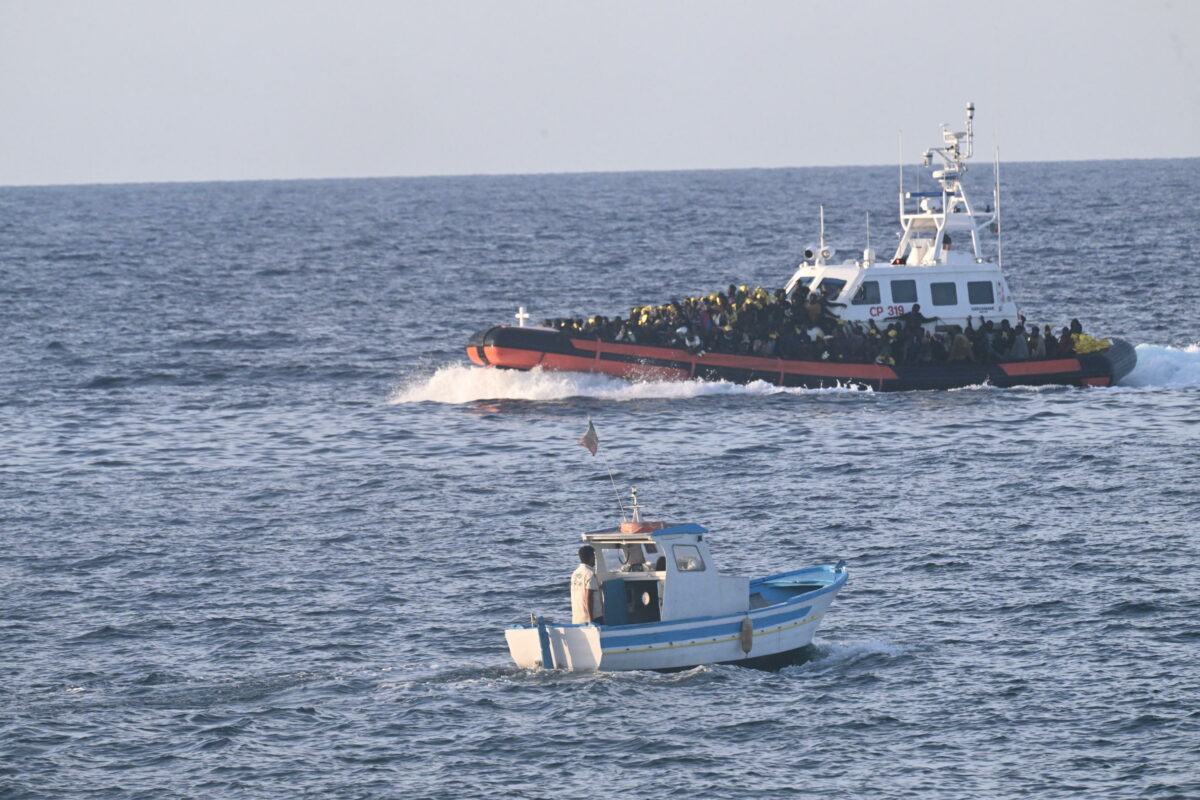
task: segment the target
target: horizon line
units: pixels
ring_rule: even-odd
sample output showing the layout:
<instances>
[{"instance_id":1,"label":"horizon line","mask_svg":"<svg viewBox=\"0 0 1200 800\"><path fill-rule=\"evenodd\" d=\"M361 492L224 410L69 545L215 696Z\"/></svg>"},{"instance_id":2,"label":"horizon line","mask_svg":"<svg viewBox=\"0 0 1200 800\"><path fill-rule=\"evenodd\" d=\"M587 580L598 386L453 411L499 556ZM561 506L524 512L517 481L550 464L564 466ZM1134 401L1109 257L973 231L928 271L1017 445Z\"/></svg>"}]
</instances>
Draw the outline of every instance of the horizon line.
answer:
<instances>
[{"instance_id":1,"label":"horizon line","mask_svg":"<svg viewBox=\"0 0 1200 800\"><path fill-rule=\"evenodd\" d=\"M0 189L21 189L173 185L204 184L310 182L358 180L423 180L443 178L483 178L612 175L655 173L716 172L751 171L895 168L898 164L870 164L800 165L773 166L697 167L654 169L637 168L598 170L565 170L561 171L430 173L387 175L350 175L295 177L138 180L118 181L95 181L0 184ZM1200 159L1198 156L1170 156L1023 160L1000 162L1002 165L1139 161L1183 161ZM898 166L921 166L917 163Z\"/></svg>"}]
</instances>

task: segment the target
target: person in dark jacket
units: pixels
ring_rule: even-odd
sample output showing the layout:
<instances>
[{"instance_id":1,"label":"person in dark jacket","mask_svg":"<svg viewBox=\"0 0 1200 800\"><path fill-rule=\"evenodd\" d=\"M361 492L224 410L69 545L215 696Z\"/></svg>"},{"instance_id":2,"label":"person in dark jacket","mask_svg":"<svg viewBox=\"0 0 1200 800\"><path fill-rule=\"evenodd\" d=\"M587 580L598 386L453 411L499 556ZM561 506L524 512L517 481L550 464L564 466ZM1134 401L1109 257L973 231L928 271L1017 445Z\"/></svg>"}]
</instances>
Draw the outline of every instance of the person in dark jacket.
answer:
<instances>
[{"instance_id":1,"label":"person in dark jacket","mask_svg":"<svg viewBox=\"0 0 1200 800\"><path fill-rule=\"evenodd\" d=\"M1049 325L1046 325L1044 329L1043 338L1045 344L1046 354L1046 358L1055 358L1059 355L1058 341Z\"/></svg>"},{"instance_id":2,"label":"person in dark jacket","mask_svg":"<svg viewBox=\"0 0 1200 800\"><path fill-rule=\"evenodd\" d=\"M1070 328L1064 327L1061 332L1058 340L1058 344L1057 348L1059 357L1073 357L1075 354L1074 342L1072 338Z\"/></svg>"},{"instance_id":3,"label":"person in dark jacket","mask_svg":"<svg viewBox=\"0 0 1200 800\"><path fill-rule=\"evenodd\" d=\"M1033 325L1030 329L1028 340L1029 354L1031 359L1043 359L1047 357L1047 354L1045 342L1037 326Z\"/></svg>"},{"instance_id":4,"label":"person in dark jacket","mask_svg":"<svg viewBox=\"0 0 1200 800\"><path fill-rule=\"evenodd\" d=\"M936 316L931 318L924 316L920 311L920 303L914 303L911 310L906 313L885 318L888 320L898 320L903 322L906 329L915 327L919 327L930 322L933 322L941 318Z\"/></svg>"}]
</instances>

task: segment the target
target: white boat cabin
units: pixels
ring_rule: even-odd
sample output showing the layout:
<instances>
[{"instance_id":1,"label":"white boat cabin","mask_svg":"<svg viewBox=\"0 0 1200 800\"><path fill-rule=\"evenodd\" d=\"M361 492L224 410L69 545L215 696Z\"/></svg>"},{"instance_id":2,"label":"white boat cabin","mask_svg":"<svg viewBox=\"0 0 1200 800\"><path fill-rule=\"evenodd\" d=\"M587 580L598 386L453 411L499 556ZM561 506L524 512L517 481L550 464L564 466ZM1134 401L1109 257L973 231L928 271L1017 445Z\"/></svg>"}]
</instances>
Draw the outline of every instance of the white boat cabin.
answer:
<instances>
[{"instance_id":1,"label":"white boat cabin","mask_svg":"<svg viewBox=\"0 0 1200 800\"><path fill-rule=\"evenodd\" d=\"M980 211L967 200L961 181L973 152L973 104L967 104L966 131L951 131L942 125L943 146L925 151L924 166L931 169L934 154L942 161L931 173L939 188L931 191L899 191L899 215L902 231L896 251L889 260L878 261L869 243L861 258L832 263L837 252L825 245L822 208L820 244L806 249L803 260L785 287L789 294L800 285L822 292L827 299L847 305L837 313L842 319L864 322L874 320L882 329L888 318L908 313L916 303L925 317L939 317L936 326L965 325L969 314L977 327L981 317L998 323L1005 318L1015 325L1019 312L1017 302L1003 274L1000 245L995 260L985 257L980 242L985 231L999 231L999 188L997 183L993 204Z\"/></svg>"},{"instance_id":2,"label":"white boat cabin","mask_svg":"<svg viewBox=\"0 0 1200 800\"><path fill-rule=\"evenodd\" d=\"M635 513L635 521L623 523L620 529L582 534L581 539L596 550L596 576L601 586L605 626L645 623L745 612L749 607L749 578L721 575L717 569L705 538L706 529L695 524L669 526L661 522L642 522Z\"/></svg>"}]
</instances>

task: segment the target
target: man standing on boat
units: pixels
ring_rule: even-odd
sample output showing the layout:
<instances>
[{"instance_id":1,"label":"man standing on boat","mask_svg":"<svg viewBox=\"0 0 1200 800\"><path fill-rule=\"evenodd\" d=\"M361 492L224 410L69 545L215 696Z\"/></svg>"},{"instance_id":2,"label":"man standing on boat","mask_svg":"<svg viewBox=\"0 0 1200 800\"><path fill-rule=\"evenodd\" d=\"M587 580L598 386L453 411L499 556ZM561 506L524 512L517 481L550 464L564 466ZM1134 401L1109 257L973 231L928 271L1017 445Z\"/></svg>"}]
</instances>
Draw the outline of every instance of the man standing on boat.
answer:
<instances>
[{"instance_id":1,"label":"man standing on boat","mask_svg":"<svg viewBox=\"0 0 1200 800\"><path fill-rule=\"evenodd\" d=\"M911 311L906 313L892 316L885 318L888 320L902 320L906 329L919 328L925 324L939 320L941 318L936 316L931 318L924 316L920 311L920 303L914 303Z\"/></svg>"},{"instance_id":2,"label":"man standing on boat","mask_svg":"<svg viewBox=\"0 0 1200 800\"><path fill-rule=\"evenodd\" d=\"M572 624L588 623L603 624L604 620L602 611L599 587L594 568L595 560L595 551L591 545L582 545L579 550L580 564L572 575L571 582Z\"/></svg>"}]
</instances>

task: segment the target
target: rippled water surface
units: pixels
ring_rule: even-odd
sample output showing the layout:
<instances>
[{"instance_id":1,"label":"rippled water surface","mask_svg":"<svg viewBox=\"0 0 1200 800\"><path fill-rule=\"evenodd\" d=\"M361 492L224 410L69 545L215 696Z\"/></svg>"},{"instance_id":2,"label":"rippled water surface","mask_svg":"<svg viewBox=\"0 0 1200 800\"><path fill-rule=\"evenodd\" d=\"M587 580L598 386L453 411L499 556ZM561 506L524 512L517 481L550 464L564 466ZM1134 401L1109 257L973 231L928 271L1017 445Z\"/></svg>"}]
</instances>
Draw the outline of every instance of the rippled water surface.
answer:
<instances>
[{"instance_id":1,"label":"rippled water surface","mask_svg":"<svg viewBox=\"0 0 1200 800\"><path fill-rule=\"evenodd\" d=\"M893 394L712 384L632 384L597 376L486 371L468 365L462 347L471 331L509 319L520 303L537 316L606 313L741 281L780 286L816 229L816 204L826 202L830 239L853 253L870 210L876 242L892 235L894 170L870 168L562 176L0 189L0 586L0 798L915 797L1200 797L1200 356L1191 198L1200 184L1200 160L1016 165L1006 168L1004 259L1031 320L1060 324L1077 315L1089 330L1138 343L1138 369L1114 389L988 389ZM636 484L654 516L708 525L722 569L751 575L845 558L853 577L823 622L809 661L775 673L711 666L669 675L527 673L511 667L502 630L534 610L562 616L579 533L616 519L608 468L620 485ZM596 459L574 443L592 416L603 441Z\"/></svg>"}]
</instances>

